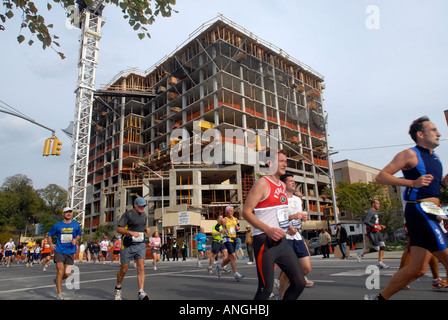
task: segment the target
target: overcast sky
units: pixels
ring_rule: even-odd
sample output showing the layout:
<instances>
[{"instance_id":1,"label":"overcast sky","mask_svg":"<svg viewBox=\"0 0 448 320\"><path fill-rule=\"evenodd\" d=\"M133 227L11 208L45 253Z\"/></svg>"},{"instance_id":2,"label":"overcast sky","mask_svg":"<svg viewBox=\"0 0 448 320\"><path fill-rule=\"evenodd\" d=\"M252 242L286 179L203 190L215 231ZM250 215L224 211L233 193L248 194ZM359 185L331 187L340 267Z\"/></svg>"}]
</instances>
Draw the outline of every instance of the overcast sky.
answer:
<instances>
[{"instance_id":1,"label":"overcast sky","mask_svg":"<svg viewBox=\"0 0 448 320\"><path fill-rule=\"evenodd\" d=\"M139 40L136 33L122 17L121 10L113 6L107 6L103 13L106 23L103 27L96 81L96 88L106 84L121 71L133 67L145 70L172 52L200 26L220 13L264 40L272 43L296 59L311 66L325 77L324 107L328 113L330 144L337 153L332 157L336 161L348 159L381 169L402 149L413 145L407 132L411 121L426 114L438 127L443 139L448 139L448 132L444 112L448 107L448 15L448 1L383 0L379 1L266 0L225 1L205 0L177 0L176 13L169 19L160 18L150 27L151 39ZM43 157L42 152L45 139L51 137L51 132L21 119L0 112L0 186L9 175L24 174L31 178L36 189L55 183L67 190L71 157L71 140L61 131L74 119L75 93L78 71L79 29L67 27L63 10L55 4L46 21L54 24L54 32L60 37L61 49L68 58L62 60L50 49L43 51L37 42L30 48L25 42L19 45L16 40L19 33L19 16L6 23L6 31L0 32L0 99L41 124L56 130L56 136L63 141L62 156ZM443 160L448 159L447 142L443 140L436 150ZM367 10L373 5L374 11Z\"/></svg>"}]
</instances>

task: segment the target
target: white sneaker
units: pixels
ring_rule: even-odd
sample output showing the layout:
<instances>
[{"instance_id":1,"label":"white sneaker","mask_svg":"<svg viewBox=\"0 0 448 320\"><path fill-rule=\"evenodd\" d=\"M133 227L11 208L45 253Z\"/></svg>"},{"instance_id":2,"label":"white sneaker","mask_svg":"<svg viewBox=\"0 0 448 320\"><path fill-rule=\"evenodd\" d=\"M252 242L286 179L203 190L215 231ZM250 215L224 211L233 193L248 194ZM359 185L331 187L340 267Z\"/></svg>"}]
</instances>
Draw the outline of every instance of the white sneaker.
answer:
<instances>
[{"instance_id":1,"label":"white sneaker","mask_svg":"<svg viewBox=\"0 0 448 320\"><path fill-rule=\"evenodd\" d=\"M244 277L244 275L242 275L237 272L236 271L234 275L235 281L239 281L243 279Z\"/></svg>"},{"instance_id":2,"label":"white sneaker","mask_svg":"<svg viewBox=\"0 0 448 320\"><path fill-rule=\"evenodd\" d=\"M383 261L380 261L377 266L381 269L389 269L390 267L382 262Z\"/></svg>"},{"instance_id":3,"label":"white sneaker","mask_svg":"<svg viewBox=\"0 0 448 320\"><path fill-rule=\"evenodd\" d=\"M115 286L115 298L113 299L118 300L122 300L121 292L121 288L119 289L118 290Z\"/></svg>"},{"instance_id":4,"label":"white sneaker","mask_svg":"<svg viewBox=\"0 0 448 320\"><path fill-rule=\"evenodd\" d=\"M138 300L149 300L149 297L146 292L142 291L139 291L138 296Z\"/></svg>"},{"instance_id":5,"label":"white sneaker","mask_svg":"<svg viewBox=\"0 0 448 320\"><path fill-rule=\"evenodd\" d=\"M279 290L280 285L280 281L277 279L275 279L274 282L274 288L278 290Z\"/></svg>"},{"instance_id":6,"label":"white sneaker","mask_svg":"<svg viewBox=\"0 0 448 320\"><path fill-rule=\"evenodd\" d=\"M309 288L314 286L314 282L309 280L306 276L305 278L306 282L306 287Z\"/></svg>"},{"instance_id":7,"label":"white sneaker","mask_svg":"<svg viewBox=\"0 0 448 320\"><path fill-rule=\"evenodd\" d=\"M360 263L362 258L363 258L363 256L362 252L358 252L357 255L357 259L358 263Z\"/></svg>"}]
</instances>

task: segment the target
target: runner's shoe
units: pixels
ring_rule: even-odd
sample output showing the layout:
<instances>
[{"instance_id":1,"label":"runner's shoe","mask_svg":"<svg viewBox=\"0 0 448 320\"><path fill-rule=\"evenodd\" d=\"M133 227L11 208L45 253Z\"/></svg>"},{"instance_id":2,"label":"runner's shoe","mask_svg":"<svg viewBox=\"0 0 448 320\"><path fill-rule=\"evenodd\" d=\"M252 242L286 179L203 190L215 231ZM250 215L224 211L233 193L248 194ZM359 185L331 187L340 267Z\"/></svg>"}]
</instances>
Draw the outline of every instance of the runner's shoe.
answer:
<instances>
[{"instance_id":1,"label":"runner's shoe","mask_svg":"<svg viewBox=\"0 0 448 320\"><path fill-rule=\"evenodd\" d=\"M56 300L64 300L64 298L62 293L60 293L56 296Z\"/></svg>"},{"instance_id":2,"label":"runner's shoe","mask_svg":"<svg viewBox=\"0 0 448 320\"><path fill-rule=\"evenodd\" d=\"M211 267L209 265L208 270L208 272L211 276L213 273L213 271Z\"/></svg>"},{"instance_id":3,"label":"runner's shoe","mask_svg":"<svg viewBox=\"0 0 448 320\"><path fill-rule=\"evenodd\" d=\"M242 275L237 272L236 271L234 278L235 276L235 281L239 281L243 279L244 277L244 275Z\"/></svg>"},{"instance_id":4,"label":"runner's shoe","mask_svg":"<svg viewBox=\"0 0 448 320\"><path fill-rule=\"evenodd\" d=\"M216 272L218 277L221 277L222 268L218 263L216 266Z\"/></svg>"},{"instance_id":5,"label":"runner's shoe","mask_svg":"<svg viewBox=\"0 0 448 320\"><path fill-rule=\"evenodd\" d=\"M113 299L118 300L122 300L121 292L121 288L117 289L119 288L115 287L115 298Z\"/></svg>"},{"instance_id":6,"label":"runner's shoe","mask_svg":"<svg viewBox=\"0 0 448 320\"><path fill-rule=\"evenodd\" d=\"M147 293L143 291L139 291L138 296L138 300L149 300L149 297Z\"/></svg>"},{"instance_id":7,"label":"runner's shoe","mask_svg":"<svg viewBox=\"0 0 448 320\"><path fill-rule=\"evenodd\" d=\"M362 252L358 252L357 256L357 260L359 264L360 263L363 257L363 256Z\"/></svg>"},{"instance_id":8,"label":"runner's shoe","mask_svg":"<svg viewBox=\"0 0 448 320\"><path fill-rule=\"evenodd\" d=\"M432 282L432 289L437 290L448 291L448 283L444 280L440 278L436 279L433 279Z\"/></svg>"},{"instance_id":9,"label":"runner's shoe","mask_svg":"<svg viewBox=\"0 0 448 320\"><path fill-rule=\"evenodd\" d=\"M314 286L314 282L309 280L306 276L305 278L306 282L306 288L309 288Z\"/></svg>"},{"instance_id":10,"label":"runner's shoe","mask_svg":"<svg viewBox=\"0 0 448 320\"><path fill-rule=\"evenodd\" d=\"M380 261L377 266L381 269L389 269L390 267L382 262L383 261Z\"/></svg>"},{"instance_id":11,"label":"runner's shoe","mask_svg":"<svg viewBox=\"0 0 448 320\"><path fill-rule=\"evenodd\" d=\"M275 279L274 282L274 288L278 290L280 290L280 281L277 279Z\"/></svg>"}]
</instances>

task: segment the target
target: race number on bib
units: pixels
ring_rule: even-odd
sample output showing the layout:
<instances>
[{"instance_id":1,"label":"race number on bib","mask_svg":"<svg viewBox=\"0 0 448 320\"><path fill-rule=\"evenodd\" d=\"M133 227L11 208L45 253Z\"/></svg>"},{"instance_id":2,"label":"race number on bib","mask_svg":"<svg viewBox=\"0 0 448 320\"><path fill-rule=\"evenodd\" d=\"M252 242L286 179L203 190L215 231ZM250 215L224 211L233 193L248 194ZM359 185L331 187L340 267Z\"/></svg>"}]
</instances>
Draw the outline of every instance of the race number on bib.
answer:
<instances>
[{"instance_id":1,"label":"race number on bib","mask_svg":"<svg viewBox=\"0 0 448 320\"><path fill-rule=\"evenodd\" d=\"M278 209L277 212L277 216L280 228L285 229L287 229L289 226L288 213L288 208L284 208L282 209Z\"/></svg>"},{"instance_id":2,"label":"race number on bib","mask_svg":"<svg viewBox=\"0 0 448 320\"><path fill-rule=\"evenodd\" d=\"M61 234L61 243L70 243L73 239L73 235L71 234Z\"/></svg>"},{"instance_id":3,"label":"race number on bib","mask_svg":"<svg viewBox=\"0 0 448 320\"><path fill-rule=\"evenodd\" d=\"M144 234L143 232L139 232L139 236L137 237L132 236L132 241L137 243L139 242L143 242L144 240Z\"/></svg>"},{"instance_id":4,"label":"race number on bib","mask_svg":"<svg viewBox=\"0 0 448 320\"><path fill-rule=\"evenodd\" d=\"M431 202L421 202L420 205L423 211L430 214L439 216L440 217L443 219L448 219L448 215L447 217L448 211L448 207L446 207L442 208Z\"/></svg>"}]
</instances>

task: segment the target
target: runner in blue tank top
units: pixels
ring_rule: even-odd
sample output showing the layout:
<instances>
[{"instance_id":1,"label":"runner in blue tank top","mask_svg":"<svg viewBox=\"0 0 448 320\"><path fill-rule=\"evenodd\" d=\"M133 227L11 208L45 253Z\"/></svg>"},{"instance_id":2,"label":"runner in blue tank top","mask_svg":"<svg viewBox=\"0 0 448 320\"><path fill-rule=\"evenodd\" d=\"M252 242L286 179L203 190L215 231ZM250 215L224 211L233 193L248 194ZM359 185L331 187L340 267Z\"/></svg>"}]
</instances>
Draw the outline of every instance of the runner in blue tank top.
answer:
<instances>
[{"instance_id":1,"label":"runner in blue tank top","mask_svg":"<svg viewBox=\"0 0 448 320\"><path fill-rule=\"evenodd\" d=\"M426 117L421 117L413 122L410 128L409 133L418 146L398 153L394 158L379 174L376 179L377 183L407 187L404 193L404 200L407 201L405 209L405 220L410 240L410 260L409 264L396 272L388 284L379 295L377 299L387 299L413 281L425 274L430 260L433 254L448 268L448 239L440 227L437 215L430 214L425 207L433 205L439 206L440 184L448 185L448 177L442 178L442 165L434 150L439 144L440 134L434 124ZM401 169L405 179L393 177Z\"/></svg>"}]
</instances>

